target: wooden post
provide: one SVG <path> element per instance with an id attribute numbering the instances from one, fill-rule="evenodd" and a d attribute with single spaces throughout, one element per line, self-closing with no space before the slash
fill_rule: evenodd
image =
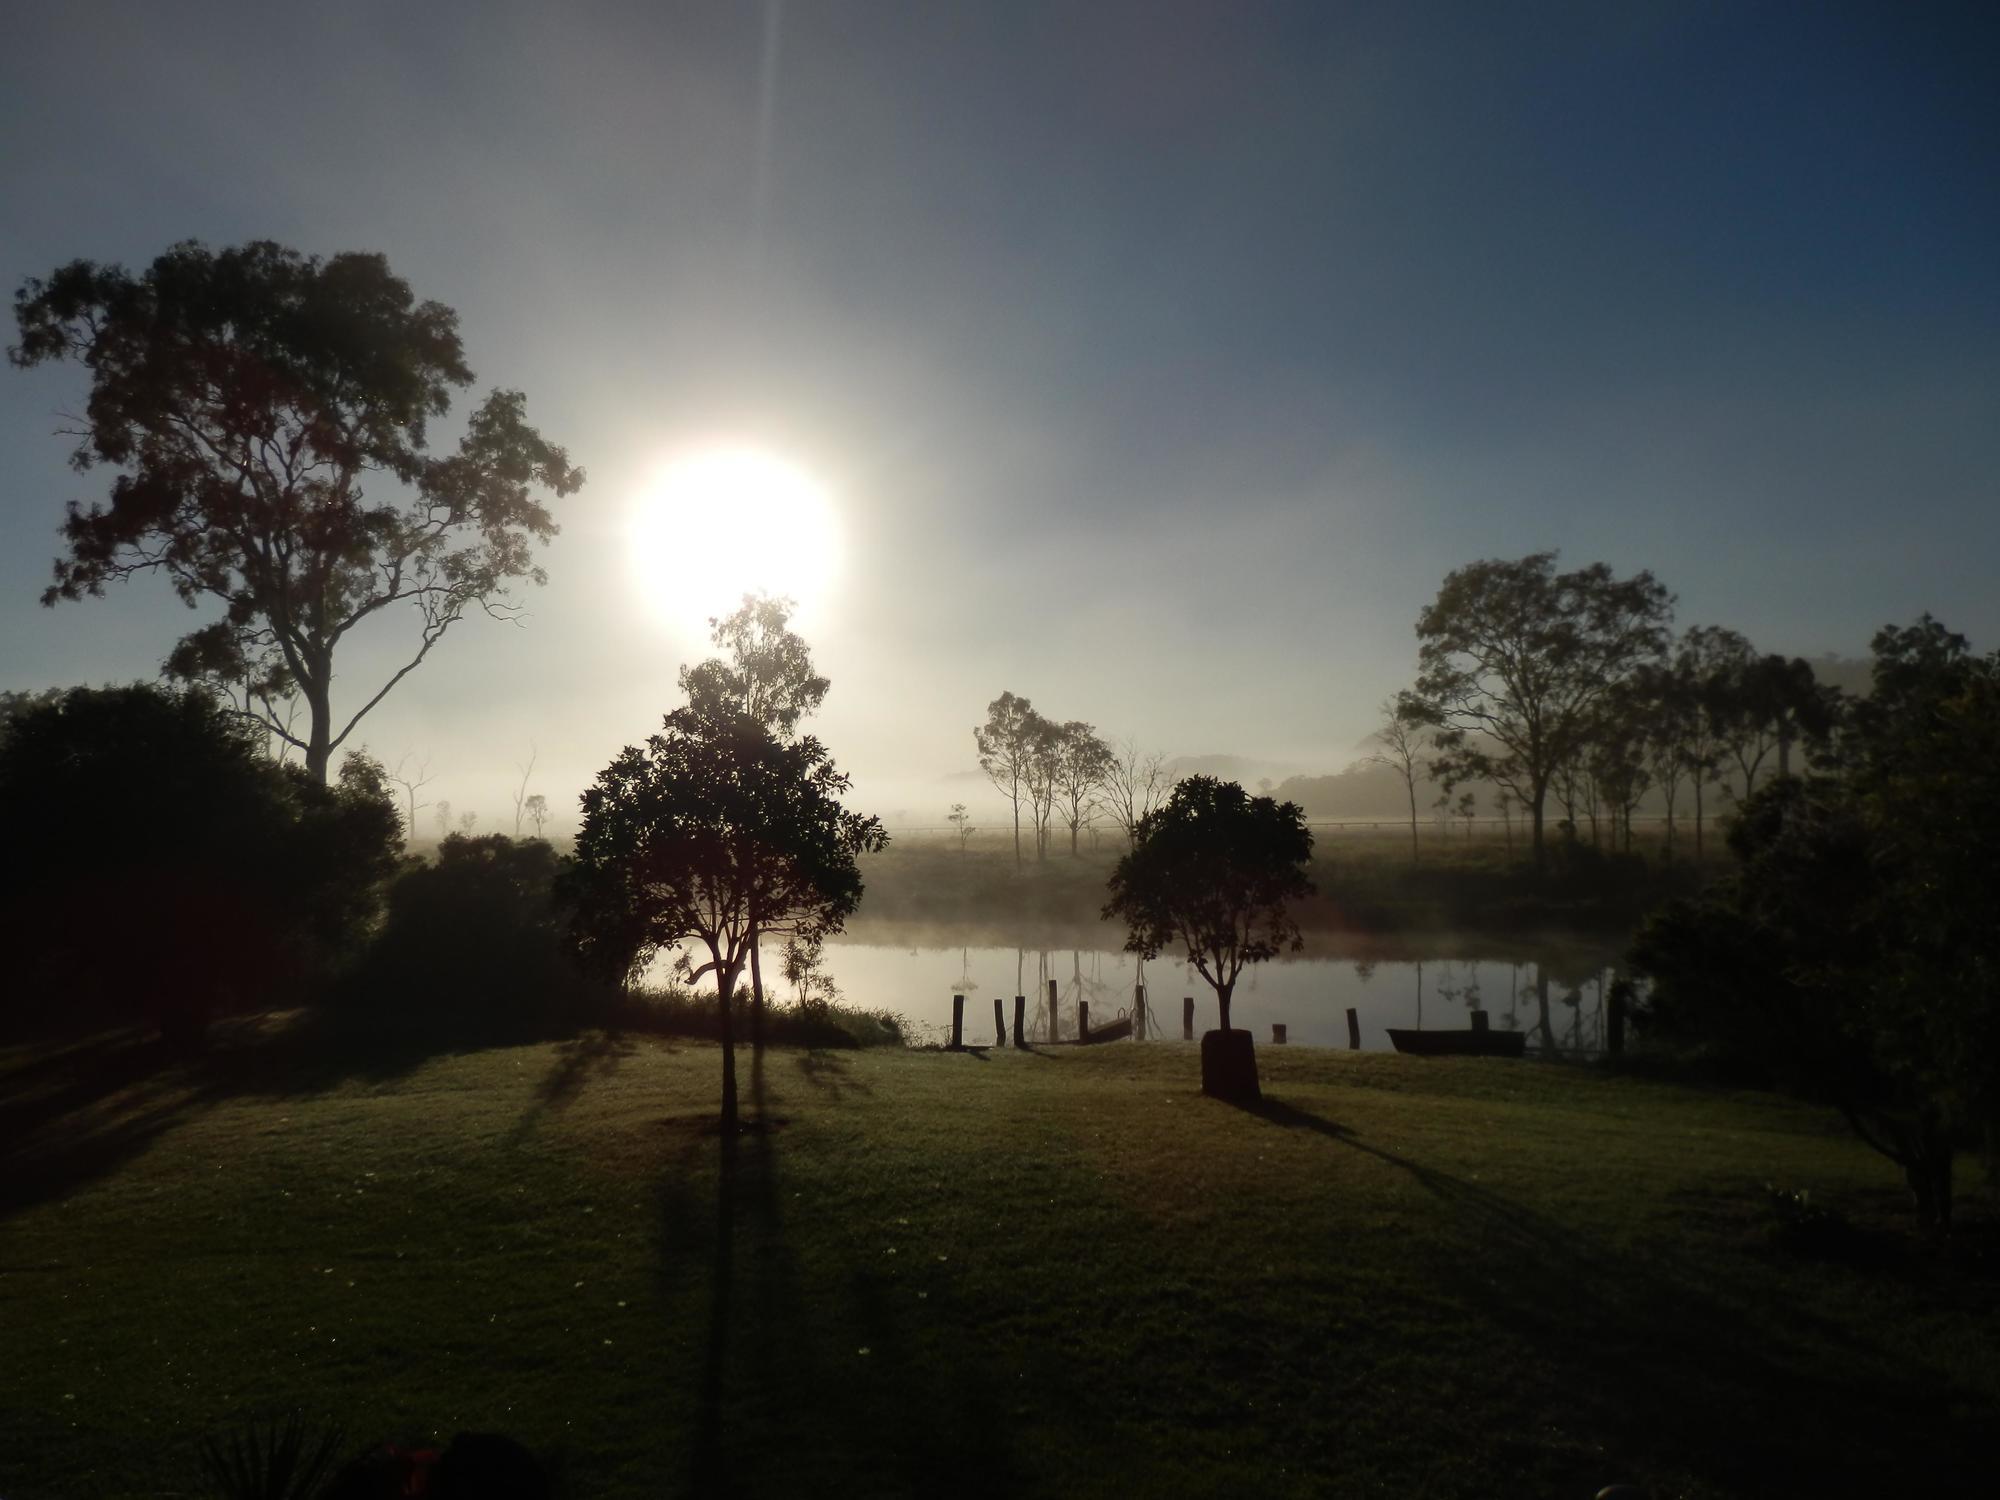
<path id="1" fill-rule="evenodd" d="M 1360 1050 L 1361 1046 L 1360 1031 L 1357 1008 L 1349 1007 L 1346 1011 L 1346 1017 L 1350 1050 Z"/>
<path id="2" fill-rule="evenodd" d="M 1624 1048 L 1626 986 L 1623 980 L 1613 984 L 1609 992 L 1607 1004 L 1607 1035 L 1606 1039 L 1608 1055 L 1614 1058 L 1622 1056 Z"/>
<path id="3" fill-rule="evenodd" d="M 1490 1028 L 1490 1016 L 1485 1010 L 1475 1010 L 1470 1013 L 1471 1029 L 1476 1034 L 1486 1034 Z"/>
<path id="4" fill-rule="evenodd" d="M 950 1048 L 955 1051 L 963 1048 L 963 1014 L 965 998 L 963 994 L 953 994 L 953 1000 Z"/>
<path id="5" fill-rule="evenodd" d="M 1287 1040 L 1287 1025 L 1283 1023 L 1272 1023 L 1272 1038 L 1273 1044 L 1285 1044 Z"/>
<path id="6" fill-rule="evenodd" d="M 996 1028 L 996 1047 L 1004 1047 L 1007 1042 L 1007 1029 L 1005 1017 L 1003 1000 L 998 996 L 993 999 Z"/>
<path id="7" fill-rule="evenodd" d="M 1143 984 L 1135 985 L 1134 1014 L 1134 1040 L 1144 1040 L 1146 1036 L 1147 1020 L 1146 992 Z"/>
<path id="8" fill-rule="evenodd" d="M 1183 1030 L 1184 1040 L 1191 1041 L 1195 1040 L 1194 1023 L 1195 1000 L 1192 995 L 1184 996 L 1183 1009 Z"/>
<path id="9" fill-rule="evenodd" d="M 1014 998 L 1014 1047 L 1024 1049 L 1027 1045 L 1025 1023 L 1025 996 L 1017 994 Z"/>
<path id="10" fill-rule="evenodd" d="M 1050 1041 L 1054 1042 L 1060 1040 L 1059 1025 L 1059 997 L 1058 982 L 1051 978 L 1047 981 L 1048 999 L 1048 1008 L 1050 1020 Z"/>
<path id="11" fill-rule="evenodd" d="M 1078 1030 L 1077 1039 L 1079 1043 L 1087 1042 L 1089 1038 L 1089 1012 L 1088 1001 L 1080 999 L 1077 1004 L 1078 1016 Z"/>

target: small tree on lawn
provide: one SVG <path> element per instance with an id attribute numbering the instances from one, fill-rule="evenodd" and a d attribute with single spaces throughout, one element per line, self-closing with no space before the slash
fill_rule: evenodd
<path id="1" fill-rule="evenodd" d="M 1217 995 L 1222 1033 L 1229 1033 L 1232 993 L 1244 967 L 1302 947 L 1302 936 L 1287 904 L 1314 893 L 1307 871 L 1313 840 L 1299 805 L 1249 795 L 1240 785 L 1199 774 L 1182 779 L 1167 802 L 1139 822 L 1133 849 L 1119 861 L 1111 876 L 1104 918 L 1127 924 L 1126 949 L 1146 960 L 1175 945 Z M 1210 1086 L 1206 1041 L 1203 1088 Z M 1254 1061 L 1248 1079 L 1254 1093 Z"/>
<path id="2" fill-rule="evenodd" d="M 723 1052 L 722 1121 L 727 1130 L 738 1120 L 732 1001 L 758 931 L 781 927 L 808 942 L 838 931 L 858 904 L 863 887 L 856 857 L 883 848 L 887 839 L 878 820 L 846 811 L 837 800 L 849 785 L 817 738 L 780 738 L 771 725 L 750 714 L 691 705 L 667 715 L 662 733 L 621 752 L 583 796 L 583 819 L 571 868 L 574 949 L 586 965 L 609 976 L 627 977 L 660 950 L 695 943 L 708 955 L 700 964 L 683 951 L 677 972 L 690 986 L 711 973 L 716 986 Z"/>

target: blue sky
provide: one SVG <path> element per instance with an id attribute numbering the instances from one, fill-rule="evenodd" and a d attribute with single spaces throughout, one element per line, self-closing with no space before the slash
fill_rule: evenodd
<path id="1" fill-rule="evenodd" d="M 1027 3 L 928 5 L 792 0 L 783 9 L 763 214 L 756 210 L 762 3 L 621 5 L 54 6 L 16 16 L 0 70 L 0 270 L 11 286 L 78 255 L 139 265 L 180 237 L 383 251 L 419 293 L 457 307 L 479 382 L 526 389 L 531 418 L 589 469 L 521 630 L 469 621 L 365 725 L 377 752 L 429 754 L 443 795 L 497 818 L 509 766 L 539 747 L 538 784 L 559 804 L 671 703 L 674 668 L 700 645 L 658 625 L 622 556 L 631 507 L 662 458 L 722 435 L 779 450 L 827 484 L 848 538 L 840 577 L 806 622 L 835 687 L 820 729 L 878 807 L 923 813 L 971 757 L 970 726 L 1001 688 L 1175 752 L 1234 751 L 1284 768 L 1333 770 L 1352 758 L 1379 698 L 1409 680 L 1415 616 L 1453 565 L 1544 548 L 1656 573 L 1680 595 L 1682 623 L 1728 623 L 1772 650 L 1859 654 L 1875 627 L 1929 609 L 1989 648 L 2000 636 L 2000 11 L 1977 5 Z M 69 474 L 55 413 L 81 402 L 79 370 L 0 371 L 0 686 L 148 677 L 189 617 L 150 582 L 49 612 L 36 605 L 64 500 L 101 493 L 102 477 Z M 342 669 L 353 693 L 394 657 L 389 641 L 360 643 Z"/>

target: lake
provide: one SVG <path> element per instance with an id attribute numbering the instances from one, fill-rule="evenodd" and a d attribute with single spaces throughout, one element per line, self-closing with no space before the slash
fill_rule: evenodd
<path id="1" fill-rule="evenodd" d="M 1504 956 L 1381 956 L 1379 948 L 1337 952 L 1338 940 L 1310 940 L 1307 953 L 1247 968 L 1232 999 L 1232 1024 L 1252 1030 L 1260 1045 L 1270 1042 L 1272 1023 L 1285 1024 L 1291 1044 L 1347 1047 L 1346 1011 L 1357 1010 L 1363 1049 L 1389 1050 L 1388 1027 L 1463 1029 L 1473 1008 L 1487 1010 L 1494 1028 L 1530 1032 L 1530 1050 L 1594 1053 L 1603 1047 L 1605 992 L 1614 977 L 1617 949 L 1563 938 L 1544 942 L 1539 960 L 1529 952 Z M 949 947 L 838 941 L 828 945 L 824 965 L 849 1005 L 897 1012 L 907 1020 L 913 1042 L 946 1039 L 954 992 L 966 995 L 966 1041 L 980 1045 L 994 1040 L 993 999 L 1001 997 L 1011 1026 L 1013 995 L 1027 995 L 1031 1040 L 1048 1038 L 1048 981 L 1056 981 L 1061 1037 L 1075 1037 L 1078 1000 L 1088 1002 L 1093 1028 L 1132 1012 L 1135 984 L 1145 983 L 1151 1037 L 1180 1039 L 1184 996 L 1194 996 L 1196 1035 L 1218 1024 L 1214 992 L 1191 968 L 1164 955 L 1141 966 L 1131 954 L 1103 950 L 978 946 Z M 765 970 L 774 1000 L 788 999 L 774 959 Z"/>

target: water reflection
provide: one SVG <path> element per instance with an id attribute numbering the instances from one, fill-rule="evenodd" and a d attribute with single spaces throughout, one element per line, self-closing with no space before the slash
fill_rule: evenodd
<path id="1" fill-rule="evenodd" d="M 1346 1047 L 1346 1009 L 1358 1011 L 1363 1049 L 1388 1050 L 1388 1027 L 1466 1028 L 1471 1011 L 1485 1010 L 1494 1029 L 1527 1032 L 1531 1052 L 1593 1056 L 1607 1044 L 1607 996 L 1621 975 L 1616 947 L 1563 937 L 1495 956 L 1326 952 L 1254 966 L 1240 980 L 1232 1004 L 1234 1020 L 1268 1043 L 1273 1023 L 1284 1025 L 1293 1044 Z M 1128 953 L 1089 949 L 957 947 L 948 949 L 837 942 L 828 946 L 826 964 L 850 1003 L 900 1012 L 919 1038 L 940 1039 L 949 1026 L 953 993 L 967 996 L 968 1038 L 983 1039 L 992 998 L 1011 1016 L 1014 996 L 1024 997 L 1031 1042 L 1074 1040 L 1081 1003 L 1088 1005 L 1092 1028 L 1139 1016 L 1142 993 L 1146 1039 L 1180 1039 L 1184 997 L 1193 997 L 1196 1035 L 1216 1024 L 1215 994 L 1191 967 L 1164 956 L 1146 965 Z M 1012 973 L 1012 990 L 991 980 Z"/>

